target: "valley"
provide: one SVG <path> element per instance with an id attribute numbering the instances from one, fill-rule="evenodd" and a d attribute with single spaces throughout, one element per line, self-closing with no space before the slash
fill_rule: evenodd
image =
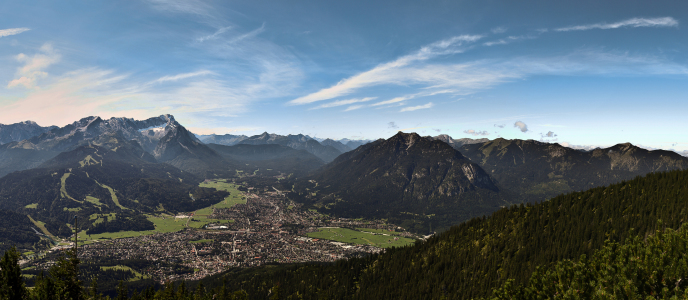
<path id="1" fill-rule="evenodd" d="M 676 213 L 684 211 L 677 186 L 688 166 L 688 158 L 666 151 L 649 151 L 626 143 L 588 152 L 530 140 L 453 139 L 447 135 L 435 137 L 399 132 L 390 138 L 367 142 L 323 140 L 323 144 L 305 135 L 195 136 L 169 115 L 144 120 L 85 118 L 66 127 L 57 128 L 25 140 L 2 145 L 2 155 L 24 157 L 27 153 L 7 150 L 23 146 L 36 150 L 32 157 L 47 158 L 35 167 L 25 166 L 0 178 L 0 247 L 4 252 L 16 245 L 27 286 L 35 286 L 41 272 L 52 269 L 74 249 L 74 217 L 78 218 L 78 253 L 80 278 L 87 280 L 97 274 L 102 291 L 113 296 L 121 279 L 133 290 L 158 289 L 182 282 L 217 285 L 219 278 L 229 278 L 231 289 L 247 291 L 258 298 L 266 297 L 278 282 L 289 282 L 284 271 L 310 283 L 303 289 L 293 286 L 284 289 L 288 293 L 354 297 L 365 291 L 380 297 L 401 296 L 389 285 L 375 285 L 379 275 L 405 287 L 405 293 L 455 293 L 479 297 L 489 296 L 489 290 L 501 286 L 505 278 L 527 278 L 537 267 L 591 253 L 603 245 L 604 237 L 623 243 L 630 227 L 649 233 L 655 217 L 671 218 L 671 229 L 681 225 Z M 647 184 L 648 179 L 672 192 L 656 208 L 637 202 L 664 193 Z M 608 208 L 618 194 L 626 195 L 622 213 Z M 440 282 L 441 291 L 417 282 Z M 336 285 L 327 280 L 336 274 L 344 285 Z M 582 216 L 593 223 L 581 223 L 574 216 Z M 427 273 L 422 279 L 403 275 Z M 225 144 L 205 144 L 203 140 Z M 666 204 L 676 211 L 665 211 Z M 520 279 L 513 284 L 526 284 Z"/>
<path id="2" fill-rule="evenodd" d="M 154 224 L 155 229 L 140 231 L 124 231 L 89 234 L 85 229 L 78 233 L 78 257 L 83 260 L 100 265 L 104 273 L 114 269 L 127 271 L 129 282 L 147 279 L 161 283 L 177 280 L 196 280 L 234 268 L 248 268 L 278 263 L 285 264 L 312 262 L 328 262 L 380 252 L 382 248 L 399 247 L 411 244 L 420 238 L 397 226 L 380 221 L 341 219 L 302 209 L 303 205 L 289 200 L 277 189 L 247 187 L 248 192 L 238 191 L 238 186 L 226 179 L 204 180 L 199 186 L 227 191 L 229 195 L 219 203 L 187 213 L 146 215 L 146 219 Z M 24 274 L 35 274 L 51 266 L 51 262 L 64 251 L 74 247 L 73 235 L 49 250 L 25 253 L 26 257 L 22 262 L 22 267 L 30 269 Z M 88 220 L 99 224 L 104 219 L 116 220 L 117 214 L 94 214 Z M 163 265 L 148 265 L 144 268 L 129 262 L 164 261 Z M 338 236 L 320 236 L 322 232 L 336 230 Z M 360 238 L 350 238 L 352 233 Z"/>

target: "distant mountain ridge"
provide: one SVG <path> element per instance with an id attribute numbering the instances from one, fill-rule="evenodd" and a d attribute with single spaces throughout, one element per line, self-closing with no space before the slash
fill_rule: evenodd
<path id="1" fill-rule="evenodd" d="M 24 140 L 44 133 L 59 127 L 55 126 L 51 126 L 45 127 L 39 126 L 36 122 L 32 121 L 26 121 L 7 125 L 0 124 L 0 145 L 8 143 L 13 142 Z"/>
<path id="2" fill-rule="evenodd" d="M 531 201 L 542 201 L 562 193 L 585 190 L 593 187 L 611 184 L 654 172 L 688 169 L 688 159 L 674 152 L 661 150 L 650 151 L 627 143 L 606 148 L 589 151 L 571 149 L 558 144 L 546 143 L 530 140 L 508 140 L 500 138 L 483 143 L 465 144 L 455 148 L 471 160 L 478 164 L 496 179 L 502 187 L 526 196 Z"/>
<path id="3" fill-rule="evenodd" d="M 239 142 L 239 144 L 261 145 L 264 144 L 276 144 L 285 146 L 300 150 L 305 150 L 313 154 L 324 161 L 329 162 L 333 160 L 342 153 L 334 147 L 323 145 L 319 142 L 307 136 L 301 134 L 284 136 L 275 134 L 271 134 L 264 132 L 263 134 L 252 136 Z"/>

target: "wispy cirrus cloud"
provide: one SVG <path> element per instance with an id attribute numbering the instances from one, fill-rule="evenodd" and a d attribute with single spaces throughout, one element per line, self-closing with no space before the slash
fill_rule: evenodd
<path id="1" fill-rule="evenodd" d="M 162 11 L 166 11 L 178 13 L 185 13 L 194 15 L 207 16 L 211 16 L 212 7 L 202 1 L 198 0 L 147 0 L 155 8 Z"/>
<path id="2" fill-rule="evenodd" d="M 209 40 L 214 40 L 219 38 L 220 36 L 221 35 L 227 31 L 233 28 L 233 26 L 227 26 L 217 29 L 215 33 L 209 35 L 203 36 L 197 39 L 198 42 L 203 42 Z"/>
<path id="3" fill-rule="evenodd" d="M 553 30 L 561 32 L 566 31 L 575 31 L 597 29 L 616 29 L 624 27 L 677 27 L 680 23 L 672 17 L 661 17 L 659 18 L 633 18 L 613 23 L 601 23 L 581 25 L 565 27 L 555 29 Z"/>
<path id="4" fill-rule="evenodd" d="M 9 29 L 4 29 L 0 30 L 0 37 L 3 37 L 15 35 L 31 30 L 28 28 L 11 28 Z"/>
<path id="5" fill-rule="evenodd" d="M 400 112 L 417 111 L 415 110 L 426 109 L 433 107 L 435 105 L 431 102 L 429 102 L 428 104 L 410 107 L 406 107 L 401 109 Z"/>
<path id="6" fill-rule="evenodd" d="M 171 81 L 177 81 L 194 77 L 201 76 L 210 75 L 214 75 L 217 73 L 207 70 L 201 70 L 201 71 L 186 73 L 168 76 L 164 76 L 153 81 L 155 83 L 161 83 Z"/>
<path id="7" fill-rule="evenodd" d="M 330 103 L 324 104 L 310 109 L 315 109 L 328 108 L 347 105 L 371 101 L 377 99 L 377 97 L 367 97 L 363 98 L 356 98 L 344 100 L 338 100 Z"/>
<path id="8" fill-rule="evenodd" d="M 246 33 L 233 38 L 227 42 L 231 43 L 236 43 L 249 38 L 254 37 L 261 33 L 265 31 L 265 23 L 263 23 L 262 26 L 256 29 Z"/>
<path id="9" fill-rule="evenodd" d="M 60 54 L 55 51 L 50 43 L 46 43 L 40 48 L 38 53 L 30 57 L 23 53 L 18 54 L 14 59 L 25 64 L 17 70 L 15 77 L 20 77 L 10 81 L 7 86 L 7 87 L 11 88 L 20 86 L 24 86 L 26 88 L 34 88 L 38 79 L 44 78 L 48 76 L 48 73 L 44 70 L 51 65 L 59 61 L 61 57 Z"/>
<path id="10" fill-rule="evenodd" d="M 356 110 L 364 107 L 364 105 L 353 105 L 351 107 L 350 105 L 347 109 L 343 110 L 346 111 L 344 112 Z"/>
<path id="11" fill-rule="evenodd" d="M 352 93 L 361 88 L 372 86 L 387 84 L 404 84 L 417 76 L 410 75 L 408 71 L 419 71 L 427 79 L 432 71 L 427 69 L 407 69 L 401 71 L 402 68 L 406 68 L 416 62 L 425 61 L 438 56 L 459 53 L 465 51 L 464 45 L 481 39 L 484 36 L 478 35 L 462 35 L 439 41 L 423 47 L 418 51 L 412 54 L 400 57 L 393 61 L 381 64 L 370 70 L 358 74 L 343 80 L 333 86 L 326 88 L 314 93 L 289 101 L 288 104 L 293 105 L 301 105 L 331 99 Z"/>

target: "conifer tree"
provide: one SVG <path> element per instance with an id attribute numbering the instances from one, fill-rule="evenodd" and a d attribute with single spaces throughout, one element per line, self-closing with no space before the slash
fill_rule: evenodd
<path id="1" fill-rule="evenodd" d="M 27 292 L 22 277 L 20 267 L 18 263 L 20 255 L 15 246 L 12 248 L 5 252 L 0 262 L 0 299 L 5 300 L 19 300 L 27 298 Z"/>

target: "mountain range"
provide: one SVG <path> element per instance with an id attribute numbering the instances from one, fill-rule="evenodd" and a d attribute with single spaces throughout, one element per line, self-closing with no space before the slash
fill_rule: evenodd
<path id="1" fill-rule="evenodd" d="M 454 140 L 447 136 L 425 137 L 401 132 L 389 139 L 376 141 L 339 156 L 336 160 L 306 177 L 293 180 L 294 193 L 292 197 L 323 212 L 348 217 L 384 218 L 417 232 L 429 232 L 433 229 L 442 229 L 477 216 L 488 215 L 502 207 L 522 203 L 538 203 L 557 195 L 615 183 L 654 172 L 688 169 L 688 159 L 674 152 L 661 150 L 649 151 L 627 143 L 590 151 L 575 150 L 560 145 L 528 140 L 485 139 L 477 140 L 468 139 Z"/>
<path id="2" fill-rule="evenodd" d="M 560 145 L 527 140 L 454 139 L 446 135 L 422 137 L 414 133 L 399 133 L 388 139 L 369 142 L 325 139 L 320 141 L 305 135 L 281 135 L 265 133 L 253 136 L 195 136 L 168 114 L 144 120 L 87 117 L 61 128 L 51 127 L 32 131 L 33 136 L 0 145 L 0 209 L 23 214 L 45 223 L 57 234 L 67 234 L 66 217 L 72 213 L 118 212 L 129 218 L 145 212 L 165 211 L 176 212 L 194 208 L 207 200 L 193 201 L 188 194 L 206 195 L 197 199 L 217 199 L 221 195 L 197 188 L 199 182 L 209 178 L 234 178 L 241 171 L 259 176 L 293 175 L 275 185 L 288 192 L 290 198 L 325 213 L 345 217 L 383 218 L 416 232 L 426 233 L 442 230 L 473 217 L 485 215 L 512 204 L 541 202 L 557 195 L 615 183 L 650 173 L 688 168 L 688 159 L 671 151 L 649 151 L 627 143 L 590 151 L 571 149 Z M 24 136 L 12 135 L 16 140 Z"/>

